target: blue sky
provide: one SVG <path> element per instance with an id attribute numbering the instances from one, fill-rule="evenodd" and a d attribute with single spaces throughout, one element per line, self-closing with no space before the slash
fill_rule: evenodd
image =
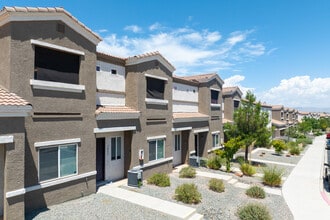
<path id="1" fill-rule="evenodd" d="M 326 0 L 278 0 L 274 1 L 256 0 L 132 0 L 104 0 L 100 1 L 76 0 L 57 1 L 15 0 L 0 0 L 0 6 L 61 6 L 103 38 L 102 42 L 98 46 L 98 50 L 118 56 L 125 57 L 152 51 L 160 51 L 176 68 L 175 75 L 188 75 L 202 73 L 217 72 L 225 82 L 225 86 L 231 86 L 238 85 L 244 91 L 251 89 L 258 99 L 269 104 L 282 104 L 288 107 L 316 107 L 330 111 L 330 1 Z"/>

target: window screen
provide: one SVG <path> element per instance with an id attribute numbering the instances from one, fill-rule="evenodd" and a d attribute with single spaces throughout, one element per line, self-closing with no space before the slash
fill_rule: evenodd
<path id="1" fill-rule="evenodd" d="M 214 90 L 211 90 L 211 103 L 214 104 L 218 104 L 218 100 L 219 92 Z"/>
<path id="2" fill-rule="evenodd" d="M 147 93 L 147 98 L 162 99 L 164 99 L 164 93 L 165 81 L 153 78 L 146 77 L 147 85 L 146 91 Z"/>
<path id="3" fill-rule="evenodd" d="M 79 73 L 80 59 L 79 55 L 76 55 L 58 51 L 42 47 L 35 46 L 35 79 L 49 81 L 66 83 L 75 84 L 79 84 Z"/>

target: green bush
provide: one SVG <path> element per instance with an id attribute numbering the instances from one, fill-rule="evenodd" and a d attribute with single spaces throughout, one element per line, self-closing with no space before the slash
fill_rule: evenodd
<path id="1" fill-rule="evenodd" d="M 193 167 L 190 166 L 182 168 L 180 172 L 179 173 L 179 177 L 182 178 L 195 178 L 196 174 L 196 170 Z"/>
<path id="2" fill-rule="evenodd" d="M 246 190 L 246 195 L 248 195 L 250 197 L 254 198 L 258 198 L 262 199 L 265 198 L 265 194 L 266 196 L 264 189 L 258 186 L 251 186 L 250 188 Z"/>
<path id="3" fill-rule="evenodd" d="M 284 171 L 281 169 L 279 169 L 275 166 L 271 166 L 273 167 L 267 167 L 263 169 L 264 176 L 263 177 L 263 182 L 265 185 L 274 186 L 280 186 L 282 182 L 282 176 L 284 175 Z"/>
<path id="4" fill-rule="evenodd" d="M 240 169 L 244 175 L 251 176 L 253 176 L 256 172 L 256 171 L 255 167 L 254 167 L 248 163 L 243 163 L 240 165 Z"/>
<path id="5" fill-rule="evenodd" d="M 255 203 L 250 203 L 238 209 L 238 215 L 239 219 L 244 220 L 270 220 L 272 219 L 267 207 L 261 204 Z"/>
<path id="6" fill-rule="evenodd" d="M 221 160 L 220 156 L 216 156 L 216 155 L 208 159 L 207 164 L 208 168 L 216 170 L 219 170 L 221 167 L 222 160 Z"/>
<path id="7" fill-rule="evenodd" d="M 156 173 L 151 176 L 151 177 L 147 179 L 147 183 L 150 184 L 151 184 L 161 187 L 165 187 L 170 186 L 170 179 L 168 175 L 169 174 L 163 173 Z"/>
<path id="8" fill-rule="evenodd" d="M 221 179 L 217 179 L 213 178 L 209 180 L 209 189 L 216 192 L 223 192 L 225 191 L 225 187 L 223 181 Z"/>
<path id="9" fill-rule="evenodd" d="M 187 204 L 198 204 L 201 200 L 202 199 L 201 195 L 198 191 L 197 186 L 194 184 L 182 184 L 175 189 L 175 194 L 174 198 L 178 201 L 180 201 Z"/>
<path id="10" fill-rule="evenodd" d="M 244 156 L 238 156 L 237 155 L 236 160 L 240 165 L 244 163 L 245 163 L 245 159 Z"/>
<path id="11" fill-rule="evenodd" d="M 299 147 L 300 146 L 291 146 L 289 149 L 289 153 L 292 155 L 300 155 L 301 151 Z"/>
<path id="12" fill-rule="evenodd" d="M 207 167 L 208 159 L 206 158 L 200 158 L 200 162 L 199 166 L 202 167 Z"/>
<path id="13" fill-rule="evenodd" d="M 276 153 L 281 154 L 283 150 L 287 150 L 287 147 L 284 141 L 282 140 L 274 140 L 273 139 L 272 144 L 274 148 Z"/>
<path id="14" fill-rule="evenodd" d="M 295 141 L 299 144 L 300 143 L 302 143 L 304 147 L 309 144 L 312 144 L 313 142 L 313 140 L 309 138 L 305 137 L 307 138 L 299 138 Z"/>

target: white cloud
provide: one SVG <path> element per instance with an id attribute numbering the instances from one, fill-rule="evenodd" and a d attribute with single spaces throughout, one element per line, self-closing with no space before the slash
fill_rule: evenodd
<path id="1" fill-rule="evenodd" d="M 158 30 L 162 28 L 162 25 L 159 23 L 157 22 L 155 23 L 150 26 L 149 25 L 149 30 L 152 31 Z"/>
<path id="2" fill-rule="evenodd" d="M 282 104 L 287 107 L 318 107 L 322 108 L 325 107 L 329 107 L 330 93 L 330 77 L 326 78 L 317 78 L 311 79 L 311 77 L 307 75 L 303 76 L 298 76 L 287 79 L 283 79 L 278 86 L 276 86 L 265 92 L 261 96 L 262 100 L 270 104 Z"/>
<path id="3" fill-rule="evenodd" d="M 138 27 L 140 26 L 134 25 L 128 25 L 130 26 L 126 26 L 124 29 L 124 30 L 131 31 L 134 33 L 138 33 L 142 32 L 142 28 Z"/>
<path id="4" fill-rule="evenodd" d="M 248 61 L 252 58 L 260 56 L 264 54 L 265 48 L 262 43 L 253 43 L 249 38 L 250 33 L 254 30 L 240 31 L 236 31 L 230 34 L 226 37 L 222 35 L 217 30 L 211 31 L 206 29 L 202 30 L 198 30 L 188 27 L 171 28 L 163 26 L 159 23 L 154 23 L 145 30 L 149 31 L 139 35 L 131 36 L 111 34 L 106 34 L 103 38 L 104 40 L 98 46 L 98 51 L 122 57 L 132 56 L 153 51 L 158 51 L 172 63 L 176 68 L 176 75 L 185 75 L 215 71 L 234 69 L 238 59 L 241 62 Z M 142 31 L 141 27 L 132 24 L 124 29 L 136 32 Z"/>

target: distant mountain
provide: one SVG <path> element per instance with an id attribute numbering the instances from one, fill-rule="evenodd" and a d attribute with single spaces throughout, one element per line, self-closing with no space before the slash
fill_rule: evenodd
<path id="1" fill-rule="evenodd" d="M 296 109 L 300 111 L 307 112 L 315 112 L 326 113 L 330 113 L 330 107 L 326 108 L 310 107 L 294 107 L 294 109 Z"/>

